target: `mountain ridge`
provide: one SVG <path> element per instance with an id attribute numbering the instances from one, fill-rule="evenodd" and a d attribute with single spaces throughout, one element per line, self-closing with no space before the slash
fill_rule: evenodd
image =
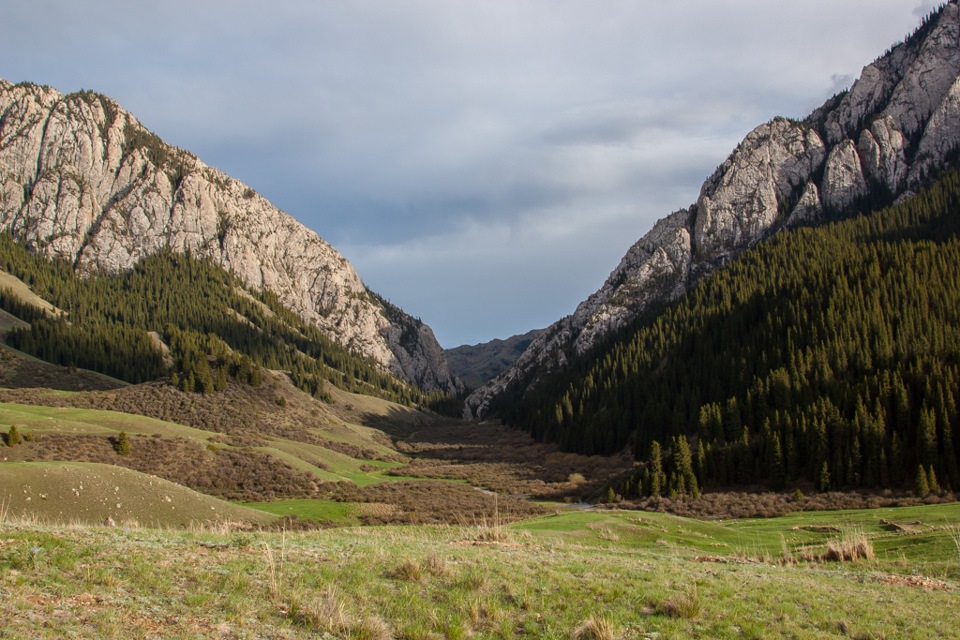
<path id="1" fill-rule="evenodd" d="M 270 290 L 288 307 L 344 345 L 372 358 L 387 370 L 430 391 L 460 392 L 462 385 L 450 373 L 431 328 L 399 310 L 387 310 L 377 297 L 371 295 L 350 263 L 317 234 L 264 199 L 250 187 L 203 163 L 190 152 L 165 144 L 112 99 L 87 91 L 65 95 L 51 88 L 0 81 L 0 230 L 9 230 L 33 251 L 70 261 L 81 274 L 100 269 L 112 273 L 131 268 L 139 260 L 164 248 L 208 258 L 240 277 L 248 286 Z"/>
<path id="2" fill-rule="evenodd" d="M 573 314 L 556 322 L 531 344 L 512 367 L 467 398 L 463 417 L 480 419 L 493 412 L 498 398 L 536 383 L 539 369 L 553 370 L 565 366 L 569 353 L 583 354 L 605 336 L 622 327 L 655 304 L 677 298 L 705 276 L 781 228 L 829 220 L 845 209 L 870 199 L 881 201 L 908 197 L 960 147 L 960 10 L 953 0 L 930 15 L 912 36 L 866 67 L 851 89 L 830 99 L 803 121 L 778 117 L 754 129 L 704 183 L 696 202 L 663 218 L 629 250 L 600 289 L 580 304 Z"/>

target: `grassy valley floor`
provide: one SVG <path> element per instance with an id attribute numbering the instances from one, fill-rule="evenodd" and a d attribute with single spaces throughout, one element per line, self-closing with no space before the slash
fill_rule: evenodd
<path id="1" fill-rule="evenodd" d="M 502 527 L 495 521 L 459 526 L 352 527 L 306 532 L 243 532 L 226 529 L 184 530 L 47 526 L 8 517 L 0 532 L 0 624 L 4 638 L 298 638 L 303 637 L 384 638 L 911 638 L 956 637 L 960 616 L 960 503 L 879 510 L 799 513 L 781 518 L 708 522 L 652 513 L 566 510 Z M 842 562 L 827 560 L 829 546 L 862 554 L 860 559 Z"/>

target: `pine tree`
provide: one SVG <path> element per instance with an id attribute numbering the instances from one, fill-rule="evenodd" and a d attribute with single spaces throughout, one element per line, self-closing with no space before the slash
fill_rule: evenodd
<path id="1" fill-rule="evenodd" d="M 914 494 L 918 497 L 926 497 L 930 492 L 930 488 L 927 475 L 922 465 L 918 465 L 917 472 L 914 483 Z"/>
<path id="2" fill-rule="evenodd" d="M 128 455 L 131 450 L 131 444 L 125 431 L 121 431 L 118 435 L 115 450 L 118 455 Z"/>
<path id="3" fill-rule="evenodd" d="M 648 492 L 650 496 L 657 497 L 662 496 L 666 483 L 666 477 L 663 469 L 662 452 L 661 447 L 658 441 L 654 440 L 651 444 L 648 467 L 650 477 L 648 483 L 644 483 L 649 487 Z"/>
<path id="4" fill-rule="evenodd" d="M 928 486 L 930 493 L 939 494 L 941 493 L 941 488 L 938 481 L 933 465 L 929 465 L 927 475 Z"/>
<path id="5" fill-rule="evenodd" d="M 6 441 L 8 446 L 11 447 L 18 445 L 22 443 L 22 437 L 16 425 L 11 425 L 8 431 Z"/>
<path id="6" fill-rule="evenodd" d="M 829 490 L 831 485 L 831 478 L 827 461 L 823 461 L 817 481 L 817 491 L 824 492 Z"/>

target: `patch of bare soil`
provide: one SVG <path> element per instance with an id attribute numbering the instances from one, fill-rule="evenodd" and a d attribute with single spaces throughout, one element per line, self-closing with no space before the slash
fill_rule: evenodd
<path id="1" fill-rule="evenodd" d="M 444 524 L 478 526 L 512 522 L 545 513 L 545 509 L 523 499 L 486 492 L 461 484 L 442 481 L 401 481 L 361 487 L 346 483 L 337 483 L 328 497 L 343 502 L 368 504 L 375 508 L 361 510 L 360 520 L 365 524 Z"/>
<path id="2" fill-rule="evenodd" d="M 542 500 L 577 500 L 595 495 L 610 482 L 624 474 L 634 463 L 629 455 L 609 457 L 580 455 L 561 452 L 556 445 L 539 443 L 524 432 L 488 423 L 457 423 L 425 426 L 397 444 L 399 449 L 414 456 L 411 464 L 391 471 L 397 475 L 427 478 L 464 480 L 473 485 L 501 493 L 529 497 Z"/>
<path id="3" fill-rule="evenodd" d="M 953 588 L 947 583 L 940 580 L 919 575 L 894 575 L 884 575 L 874 576 L 875 580 L 883 584 L 921 588 L 927 590 L 945 590 Z"/>

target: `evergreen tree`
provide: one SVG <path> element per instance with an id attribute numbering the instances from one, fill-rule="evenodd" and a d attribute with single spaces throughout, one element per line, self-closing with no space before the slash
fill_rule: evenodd
<path id="1" fill-rule="evenodd" d="M 828 464 L 825 460 L 821 467 L 817 482 L 817 491 L 824 492 L 829 490 L 831 486 L 831 479 Z"/>
<path id="2" fill-rule="evenodd" d="M 128 436 L 125 431 L 121 431 L 118 435 L 115 450 L 118 455 L 128 455 L 131 450 L 131 444 Z"/>
<path id="3" fill-rule="evenodd" d="M 918 465 L 918 466 L 913 488 L 914 494 L 918 497 L 926 497 L 930 492 L 930 488 L 927 475 L 922 465 Z"/>
<path id="4" fill-rule="evenodd" d="M 9 447 L 12 447 L 21 444 L 23 439 L 16 425 L 11 425 L 7 433 L 6 442 Z"/>
<path id="5" fill-rule="evenodd" d="M 661 496 L 666 486 L 666 476 L 663 469 L 662 452 L 659 442 L 653 441 L 650 447 L 650 453 L 647 466 L 647 470 L 649 474 L 649 481 L 645 482 L 648 488 L 647 491 L 650 496 L 657 497 Z"/>

